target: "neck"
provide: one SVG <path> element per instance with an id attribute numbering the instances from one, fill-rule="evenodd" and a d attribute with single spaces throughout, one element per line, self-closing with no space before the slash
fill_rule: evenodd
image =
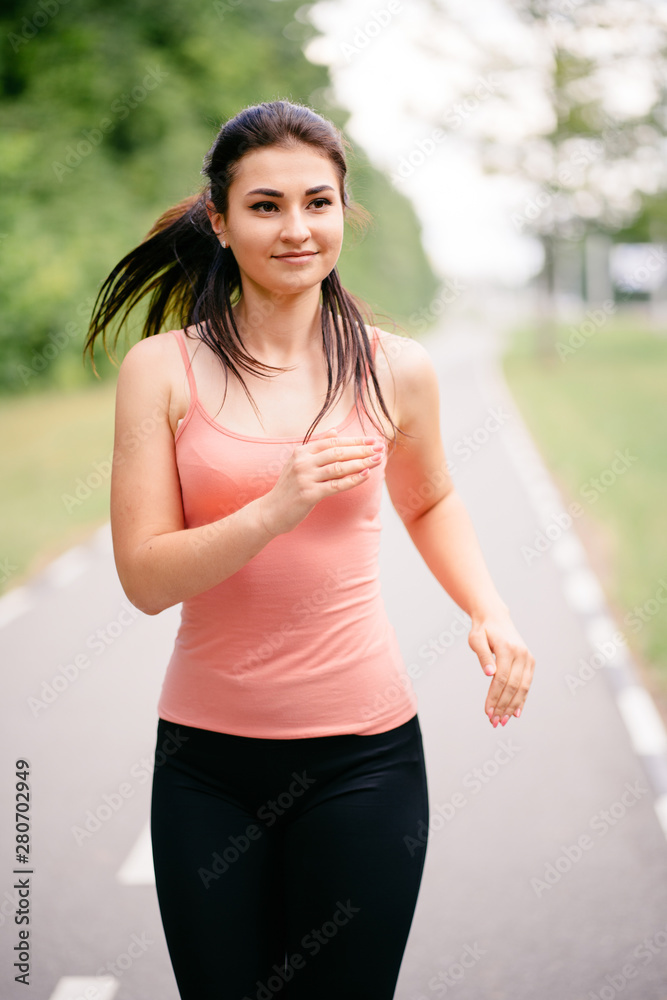
<path id="1" fill-rule="evenodd" d="M 321 327 L 320 284 L 306 290 L 291 294 L 275 293 L 250 285 L 244 281 L 242 295 L 233 312 L 246 350 L 259 360 L 280 366 L 296 363 L 307 354 L 321 353 L 322 336 Z"/>

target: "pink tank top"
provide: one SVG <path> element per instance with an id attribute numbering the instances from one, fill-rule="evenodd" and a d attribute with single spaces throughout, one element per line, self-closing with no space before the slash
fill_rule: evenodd
<path id="1" fill-rule="evenodd" d="M 369 735 L 387 731 L 408 721 L 417 713 L 417 699 L 381 596 L 378 559 L 381 527 L 379 513 L 387 451 L 363 483 L 319 502 L 296 528 L 273 539 L 241 569 L 215 587 L 182 602 L 180 623 L 160 694 L 157 714 L 166 721 L 242 736 L 285 739 L 347 734 Z M 212 419 L 200 405 L 183 331 L 171 331 L 177 339 L 186 368 L 190 391 L 189 408 L 174 436 L 186 528 L 201 526 L 230 514 L 273 488 L 287 457 L 303 439 L 251 437 L 228 430 Z M 344 436 L 378 434 L 366 415 L 355 407 L 337 429 Z M 326 428 L 312 436 L 325 437 Z M 373 329 L 373 354 L 377 342 Z"/>

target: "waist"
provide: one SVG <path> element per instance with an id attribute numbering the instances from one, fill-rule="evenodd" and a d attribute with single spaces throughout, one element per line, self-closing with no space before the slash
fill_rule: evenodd
<path id="1" fill-rule="evenodd" d="M 334 615 L 326 624 L 321 614 L 313 614 L 292 629 L 290 622 L 267 624 L 259 615 L 252 630 L 238 627 L 233 608 L 214 626 L 204 633 L 184 615 L 167 669 L 159 704 L 160 714 L 172 721 L 233 734 L 267 738 L 299 738 L 340 733 L 375 734 L 402 723 L 417 712 L 417 700 L 394 633 L 380 597 L 364 617 L 338 625 Z"/>

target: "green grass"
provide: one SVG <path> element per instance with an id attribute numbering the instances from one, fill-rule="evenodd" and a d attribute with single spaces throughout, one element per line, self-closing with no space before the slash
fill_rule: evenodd
<path id="1" fill-rule="evenodd" d="M 615 616 L 648 681 L 667 699 L 667 604 L 654 600 L 663 580 L 662 600 L 667 600 L 667 518 L 665 510 L 667 484 L 667 336 L 641 328 L 635 321 L 614 316 L 587 338 L 573 353 L 544 362 L 535 357 L 535 331 L 527 328 L 516 330 L 502 364 L 510 388 L 567 504 L 577 501 L 584 509 L 584 516 L 573 519 L 577 532 L 589 550 Z M 617 453 L 626 454 L 630 464 L 623 472 L 611 470 Z M 625 617 L 650 601 L 640 628 L 636 619 Z M 563 345 L 569 340 L 573 327 L 558 327 L 556 337 Z"/>
<path id="2" fill-rule="evenodd" d="M 107 380 L 102 383 L 68 392 L 53 389 L 0 399 L 0 432 L 2 443 L 2 497 L 0 504 L 0 591 L 5 592 L 23 583 L 61 553 L 86 538 L 109 518 L 110 464 L 113 440 L 115 381 Z"/>

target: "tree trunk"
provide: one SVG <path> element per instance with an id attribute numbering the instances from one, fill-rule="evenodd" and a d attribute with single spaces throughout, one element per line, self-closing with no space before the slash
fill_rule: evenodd
<path id="1" fill-rule="evenodd" d="M 549 234 L 545 234 L 542 238 L 545 258 L 543 269 L 540 276 L 540 293 L 539 300 L 540 304 L 536 342 L 536 353 L 539 360 L 550 361 L 554 358 L 557 323 L 557 313 L 555 293 L 555 238 Z"/>

